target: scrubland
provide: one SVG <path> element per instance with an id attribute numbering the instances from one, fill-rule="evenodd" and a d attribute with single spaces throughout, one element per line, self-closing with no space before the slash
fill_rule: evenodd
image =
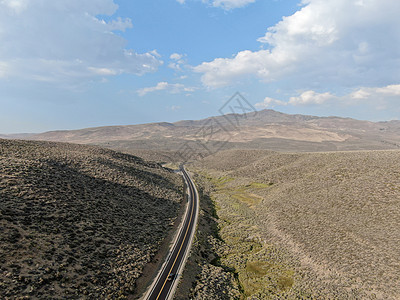
<path id="1" fill-rule="evenodd" d="M 156 164 L 147 162 L 137 157 L 95 147 L 59 143 L 0 140 L 0 299 L 40 299 L 123 299 L 135 290 L 136 279 L 141 275 L 143 268 L 151 259 L 168 233 L 176 217 L 182 198 L 182 181 L 180 177 Z"/>
<path id="2" fill-rule="evenodd" d="M 199 174 L 197 181 L 211 186 L 204 191 L 212 198 L 216 210 L 217 238 L 211 234 L 205 242 L 215 255 L 216 259 L 203 261 L 203 266 L 210 265 L 219 267 L 233 275 L 241 293 L 239 298 L 250 299 L 400 299 L 400 196 L 400 151 L 374 151 L 284 154 L 268 151 L 232 150 L 215 154 L 194 164 L 191 168 Z M 209 285 L 208 290 L 219 284 L 206 281 L 200 276 L 193 290 Z"/>

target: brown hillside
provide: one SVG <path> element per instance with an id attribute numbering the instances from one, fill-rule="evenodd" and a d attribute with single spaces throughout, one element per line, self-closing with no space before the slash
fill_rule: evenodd
<path id="1" fill-rule="evenodd" d="M 228 267 L 236 270 L 248 296 L 284 298 L 343 299 L 399 299 L 400 291 L 400 252 L 400 151 L 378 151 L 286 154 L 264 151 L 236 151 L 232 150 L 216 154 L 196 163 L 195 167 L 209 178 L 215 188 L 212 194 L 219 215 L 220 233 L 230 250 L 222 254 L 221 261 Z M 246 256 L 241 249 L 251 241 L 259 246 L 254 250 L 246 250 Z M 279 289 L 279 278 L 284 278 L 288 284 L 285 289 Z M 254 265 L 259 266 L 258 276 L 254 275 Z"/>
<path id="2" fill-rule="evenodd" d="M 399 123 L 395 121 L 387 122 L 376 122 L 362 121 L 349 118 L 331 117 L 321 117 L 301 115 L 290 115 L 271 110 L 263 110 L 258 112 L 245 115 L 235 114 L 220 116 L 199 120 L 180 121 L 175 123 L 155 123 L 125 126 L 110 126 L 67 131 L 53 131 L 30 136 L 26 139 L 68 142 L 84 144 L 94 144 L 126 152 L 138 149 L 164 151 L 176 151 L 187 145 L 195 151 L 204 150 L 205 143 L 209 153 L 220 149 L 215 145 L 222 141 L 226 143 L 224 149 L 265 149 L 290 152 L 352 150 L 371 150 L 396 149 L 400 148 L 400 138 Z"/>
<path id="3" fill-rule="evenodd" d="M 182 197 L 182 180 L 178 175 L 171 173 L 157 165 L 133 156 L 95 147 L 59 143 L 0 140 L 0 263 L 0 299 L 15 299 L 19 297 L 55 299 L 75 299 L 85 297 L 92 299 L 124 297 L 134 290 L 136 280 L 140 275 L 144 266 L 156 252 L 161 242 L 166 236 L 176 216 Z"/>

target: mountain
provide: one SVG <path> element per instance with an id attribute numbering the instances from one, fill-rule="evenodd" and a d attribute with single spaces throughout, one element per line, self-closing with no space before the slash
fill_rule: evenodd
<path id="1" fill-rule="evenodd" d="M 32 133 L 20 133 L 18 134 L 0 134 L 0 138 L 3 139 L 26 139 L 30 137 L 36 135 Z"/>
<path id="2" fill-rule="evenodd" d="M 93 144 L 132 153 L 139 150 L 176 151 L 185 147 L 205 153 L 214 153 L 218 150 L 234 148 L 239 149 L 267 149 L 271 150 L 304 152 L 315 151 L 356 150 L 400 149 L 400 121 L 374 122 L 337 117 L 321 117 L 295 114 L 291 115 L 267 109 L 261 111 L 244 114 L 234 114 L 222 115 L 199 120 L 188 120 L 171 123 L 153 123 L 137 125 L 100 127 L 65 131 L 52 131 L 28 136 L 27 139 L 52 141 L 70 142 L 82 144 Z"/>

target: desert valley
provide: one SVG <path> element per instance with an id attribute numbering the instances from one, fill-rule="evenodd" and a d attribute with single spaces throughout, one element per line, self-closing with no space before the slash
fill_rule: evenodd
<path id="1" fill-rule="evenodd" d="M 341 300 L 400 300 L 400 0 L 58 0 L 0 0 L 0 300 Z"/>
<path id="2" fill-rule="evenodd" d="M 193 247 L 176 292 L 176 299 L 283 299 L 396 299 L 400 292 L 396 283 L 400 280 L 398 247 L 400 240 L 400 174 L 398 168 L 400 164 L 400 137 L 397 133 L 398 122 L 375 123 L 350 119 L 288 115 L 269 110 L 255 114 L 210 118 L 228 127 L 229 118 L 240 117 L 243 127 L 235 130 L 231 128 L 212 137 L 216 141 L 225 139 L 222 133 L 234 137 L 215 153 L 207 153 L 200 148 L 194 150 L 198 155 L 184 163 L 193 175 L 200 193 L 200 218 Z M 141 278 L 150 262 L 157 269 L 156 262 L 166 250 L 162 243 L 178 226 L 184 198 L 182 180 L 173 171 L 179 161 L 179 144 L 198 138 L 195 134 L 200 128 L 215 126 L 206 120 L 131 126 L 94 128 L 70 132 L 64 131 L 25 136 L 25 140 L 2 139 L 0 143 L 1 173 L 1 206 L 2 242 L 1 293 L 3 298 L 26 297 L 76 298 L 80 296 L 134 298 L 144 292 L 150 281 Z M 146 144 L 142 140 L 146 132 Z"/>

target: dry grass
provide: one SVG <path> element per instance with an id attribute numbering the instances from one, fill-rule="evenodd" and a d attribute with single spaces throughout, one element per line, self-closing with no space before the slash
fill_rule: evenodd
<path id="1" fill-rule="evenodd" d="M 243 273 L 240 279 L 245 291 L 245 296 L 274 297 L 333 299 L 400 299 L 400 252 L 400 151 L 378 151 L 292 154 L 282 154 L 265 151 L 229 151 L 207 158 L 195 166 L 201 169 L 215 187 L 213 195 L 220 218 L 220 234 L 230 248 L 223 258 L 226 264 Z M 258 204 L 251 200 L 252 193 L 263 199 Z M 254 249 L 254 243 L 259 244 L 261 248 Z"/>
<path id="2" fill-rule="evenodd" d="M 149 163 L 137 157 L 95 147 L 43 142 L 29 142 L 0 140 L 0 264 L 0 299 L 28 298 L 75 299 L 85 297 L 92 299 L 109 298 L 123 298 L 132 292 L 144 266 L 156 252 L 176 216 L 182 196 L 182 182 L 180 176 L 171 173 L 154 163 Z"/>

